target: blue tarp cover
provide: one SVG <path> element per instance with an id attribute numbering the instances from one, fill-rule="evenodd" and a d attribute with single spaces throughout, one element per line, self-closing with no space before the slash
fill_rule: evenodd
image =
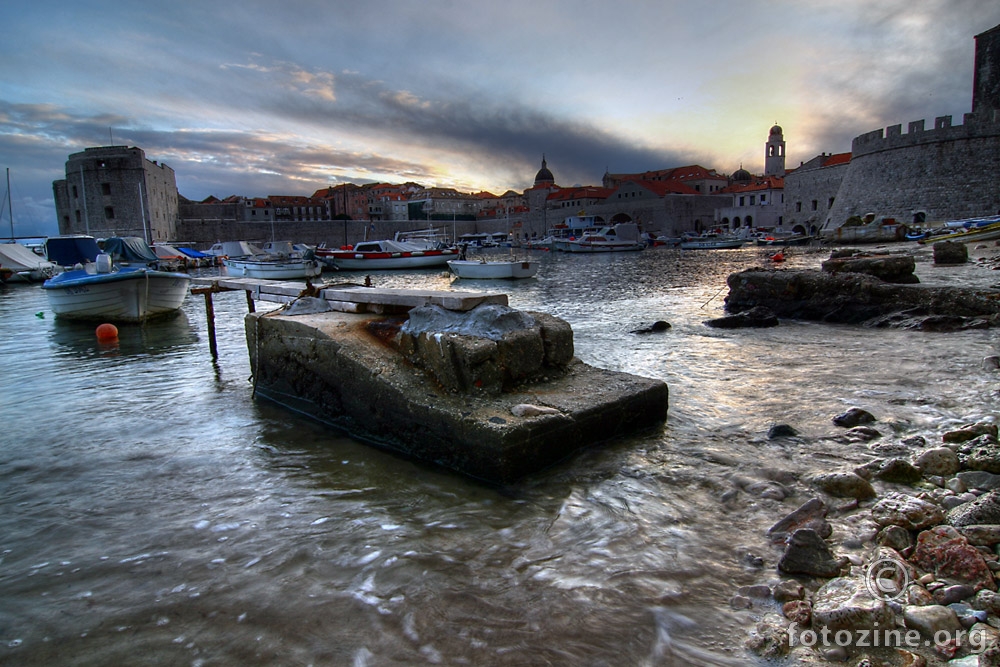
<path id="1" fill-rule="evenodd" d="M 46 256 L 50 261 L 62 266 L 70 266 L 87 261 L 96 261 L 96 256 L 100 251 L 94 238 L 89 236 L 75 236 L 71 237 L 55 237 L 47 239 L 45 243 Z"/>
<path id="2" fill-rule="evenodd" d="M 181 247 L 177 247 L 177 250 L 183 254 L 193 258 L 201 259 L 202 258 L 210 258 L 214 256 L 193 249 Z"/>

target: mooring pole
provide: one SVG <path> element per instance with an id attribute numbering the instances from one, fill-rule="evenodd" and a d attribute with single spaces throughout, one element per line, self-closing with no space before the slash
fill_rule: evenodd
<path id="1" fill-rule="evenodd" d="M 213 360 L 217 360 L 218 356 L 214 315 L 214 306 L 212 298 L 212 293 L 217 290 L 213 287 L 207 287 L 205 288 L 195 288 L 191 289 L 191 294 L 203 294 L 205 299 L 206 309 L 206 318 L 209 340 L 210 352 Z"/>

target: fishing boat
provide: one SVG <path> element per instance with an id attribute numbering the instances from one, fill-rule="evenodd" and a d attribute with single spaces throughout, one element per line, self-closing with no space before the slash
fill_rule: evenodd
<path id="1" fill-rule="evenodd" d="M 46 249 L 49 258 L 57 257 L 68 263 L 73 259 L 73 253 L 78 253 L 74 267 L 47 280 L 42 285 L 54 313 L 59 318 L 92 321 L 138 323 L 177 313 L 187 295 L 190 279 L 187 274 L 162 271 L 156 268 L 157 257 L 143 240 L 135 237 L 105 239 L 103 252 L 92 237 L 54 237 L 47 240 Z"/>
<path id="2" fill-rule="evenodd" d="M 215 243 L 205 252 L 218 258 L 229 257 L 229 258 L 246 257 L 261 254 L 262 250 L 250 243 L 245 241 L 229 241 Z"/>
<path id="3" fill-rule="evenodd" d="M 387 240 L 363 241 L 354 246 L 346 246 L 339 249 L 316 248 L 316 256 L 327 265 L 340 270 L 353 270 L 408 269 L 444 266 L 448 260 L 456 257 L 457 251 L 451 248 L 428 248 L 412 243 L 385 239 Z"/>
<path id="4" fill-rule="evenodd" d="M 684 237 L 680 244 L 680 248 L 684 250 L 691 249 L 731 249 L 743 247 L 745 241 L 738 238 L 720 235 L 711 233 L 698 236 Z"/>
<path id="5" fill-rule="evenodd" d="M 522 261 L 513 259 L 505 260 L 488 260 L 484 258 L 477 260 L 448 260 L 447 264 L 450 270 L 459 278 L 472 279 L 514 279 L 529 278 L 535 276 L 539 267 L 539 261 Z"/>

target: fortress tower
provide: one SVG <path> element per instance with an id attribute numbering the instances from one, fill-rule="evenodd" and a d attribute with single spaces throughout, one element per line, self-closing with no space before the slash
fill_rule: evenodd
<path id="1" fill-rule="evenodd" d="M 983 119 L 996 120 L 1000 119 L 1000 25 L 975 37 L 975 65 L 973 83 L 973 92 L 972 113 Z"/>

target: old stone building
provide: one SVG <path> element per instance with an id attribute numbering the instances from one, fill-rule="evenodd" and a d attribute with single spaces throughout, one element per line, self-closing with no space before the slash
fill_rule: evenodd
<path id="1" fill-rule="evenodd" d="M 91 147 L 70 155 L 66 163 L 66 178 L 52 183 L 60 234 L 87 234 L 95 236 L 138 236 L 150 243 L 176 239 L 179 200 L 174 171 L 168 165 L 148 160 L 141 148 L 122 146 Z"/>
<path id="2" fill-rule="evenodd" d="M 816 235 L 832 209 L 851 158 L 851 153 L 830 154 L 824 153 L 802 164 L 797 168 L 787 172 L 784 181 L 784 222 L 787 229 L 797 234 Z"/>

